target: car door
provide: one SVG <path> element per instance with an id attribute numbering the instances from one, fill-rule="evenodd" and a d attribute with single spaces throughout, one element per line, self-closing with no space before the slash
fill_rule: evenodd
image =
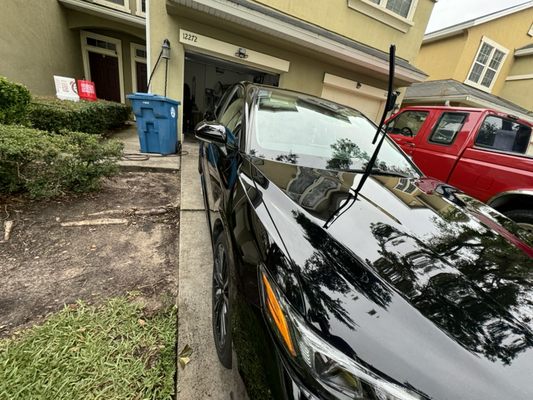
<path id="1" fill-rule="evenodd" d="M 449 180 L 450 184 L 458 187 L 470 195 L 486 202 L 495 195 L 503 192 L 533 187 L 533 160 L 528 151 L 532 137 L 532 127 L 509 117 L 489 114 L 484 119 L 471 143 L 465 150 Z"/>
<path id="2" fill-rule="evenodd" d="M 209 218 L 213 229 L 217 219 L 224 218 L 220 213 L 223 208 L 224 202 L 224 194 L 228 188 L 232 186 L 236 178 L 236 152 L 232 151 L 228 151 L 226 147 L 210 143 L 203 146 L 204 156 L 204 163 L 203 167 L 207 200 L 209 208 Z M 236 143 L 241 131 L 242 118 L 244 109 L 244 89 L 241 85 L 237 85 L 231 89 L 225 104 L 219 108 L 217 116 L 217 122 L 226 128 L 227 141 Z"/>
<path id="3" fill-rule="evenodd" d="M 387 132 L 394 141 L 399 144 L 406 154 L 411 155 L 415 146 L 414 141 L 419 132 L 427 125 L 430 114 L 430 112 L 426 110 L 406 110 L 401 112 L 387 123 Z"/>
<path id="4" fill-rule="evenodd" d="M 463 111 L 446 111 L 441 113 L 437 120 L 432 126 L 428 127 L 429 134 L 421 136 L 415 142 L 415 146 L 412 154 L 413 160 L 426 175 L 447 182 L 450 175 L 467 142 L 470 133 L 475 127 L 479 113 Z"/>

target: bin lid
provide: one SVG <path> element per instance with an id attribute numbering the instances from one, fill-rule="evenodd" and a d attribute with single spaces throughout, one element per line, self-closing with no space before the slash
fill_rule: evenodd
<path id="1" fill-rule="evenodd" d="M 179 101 L 163 96 L 155 94 L 149 93 L 138 92 L 127 95 L 128 100 L 161 101 L 176 105 L 180 105 L 181 103 Z"/>

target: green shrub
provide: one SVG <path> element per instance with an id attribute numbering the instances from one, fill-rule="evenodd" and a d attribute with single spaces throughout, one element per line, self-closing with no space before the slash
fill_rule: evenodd
<path id="1" fill-rule="evenodd" d="M 11 82 L 4 77 L 0 76 L 0 124 L 7 124 L 22 123 L 25 121 L 28 105 L 31 100 L 31 95 L 28 89 L 23 85 Z"/>
<path id="2" fill-rule="evenodd" d="M 69 131 L 76 131 L 94 134 L 102 134 L 110 130 L 123 126 L 130 116 L 130 107 L 124 104 L 100 100 L 93 102 L 85 101 L 75 102 L 41 97 L 36 99 L 30 104 L 28 115 L 30 123 L 34 128 L 56 133 L 61 133 L 66 130 Z"/>
<path id="3" fill-rule="evenodd" d="M 62 135 L 57 135 L 42 131 L 21 126 L 11 125 L 0 125 L 0 192 L 7 193 L 26 191 L 33 197 L 47 197 L 59 195 L 68 191 L 81 192 L 88 191 L 98 188 L 101 177 L 110 176 L 118 172 L 117 160 L 122 156 L 122 143 L 104 140 L 98 136 L 75 132 L 66 132 Z"/>

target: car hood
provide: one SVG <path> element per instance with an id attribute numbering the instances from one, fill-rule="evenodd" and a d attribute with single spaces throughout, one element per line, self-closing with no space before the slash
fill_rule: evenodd
<path id="1" fill-rule="evenodd" d="M 303 297 L 305 318 L 324 339 L 370 368 L 433 399 L 533 399 L 531 376 L 533 369 L 533 274 L 532 250 L 527 233 L 487 206 L 438 181 L 429 178 L 413 179 L 390 176 L 370 176 L 355 202 L 347 194 L 358 184 L 361 174 L 314 169 L 291 164 L 252 158 L 250 168 L 281 245 L 291 259 Z"/>

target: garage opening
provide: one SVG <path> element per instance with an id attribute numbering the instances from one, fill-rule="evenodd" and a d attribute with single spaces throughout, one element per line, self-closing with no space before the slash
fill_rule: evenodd
<path id="1" fill-rule="evenodd" d="M 275 86 L 279 86 L 279 75 L 251 68 L 247 66 L 206 55 L 192 52 L 186 52 L 185 57 L 183 111 L 183 129 L 186 134 L 192 132 L 197 123 L 201 121 L 206 111 L 212 110 L 228 87 L 241 81 L 246 81 Z"/>

